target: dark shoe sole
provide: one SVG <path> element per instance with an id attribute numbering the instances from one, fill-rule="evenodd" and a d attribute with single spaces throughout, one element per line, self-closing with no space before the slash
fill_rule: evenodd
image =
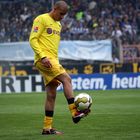
<path id="1" fill-rule="evenodd" d="M 59 131 L 53 129 L 47 130 L 43 129 L 42 134 L 43 135 L 62 135 L 63 133 Z"/>
<path id="2" fill-rule="evenodd" d="M 81 114 L 80 115 L 76 117 L 72 117 L 72 119 L 74 123 L 78 123 L 81 119 L 82 118 L 86 115 L 83 113 Z"/>

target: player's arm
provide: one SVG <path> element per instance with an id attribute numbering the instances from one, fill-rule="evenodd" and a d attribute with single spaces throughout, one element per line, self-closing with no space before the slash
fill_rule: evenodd
<path id="1" fill-rule="evenodd" d="M 38 17 L 38 18 L 35 19 L 33 23 L 32 29 L 30 35 L 29 41 L 32 48 L 36 54 L 40 57 L 41 61 L 45 66 L 49 68 L 52 67 L 52 66 L 49 59 L 47 57 L 44 53 L 44 52 L 39 45 L 38 41 L 40 36 L 44 30 L 45 28 L 44 24 L 43 26 L 43 21 L 42 19 Z"/>
<path id="2" fill-rule="evenodd" d="M 45 57 L 46 57 L 43 51 L 40 46 L 38 40 L 39 42 L 39 38 L 43 31 L 44 31 L 45 27 L 43 23 L 43 20 L 39 17 L 38 17 L 34 20 L 32 28 L 30 35 L 30 38 L 29 39 L 30 45 L 34 51 L 40 58 L 41 59 Z"/>

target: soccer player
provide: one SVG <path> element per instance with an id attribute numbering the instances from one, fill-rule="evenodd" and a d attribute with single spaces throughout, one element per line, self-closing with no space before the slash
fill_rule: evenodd
<path id="1" fill-rule="evenodd" d="M 68 75 L 63 67 L 59 64 L 58 55 L 58 50 L 60 39 L 61 26 L 60 22 L 68 11 L 68 6 L 66 2 L 62 1 L 57 1 L 54 5 L 52 10 L 48 13 L 42 14 L 35 18 L 30 35 L 30 37 L 29 41 L 32 48 L 35 54 L 35 60 L 34 62 L 36 67 L 39 71 L 43 77 L 47 95 L 46 97 L 45 108 L 45 113 L 44 124 L 42 133 L 43 135 L 56 134 L 58 135 L 63 133 L 56 130 L 52 128 L 54 110 L 56 95 L 56 90 L 60 83 L 62 83 L 64 91 L 64 94 L 66 98 L 68 103 L 69 109 L 72 115 L 72 119 L 74 123 L 78 123 L 79 122 L 81 118 L 85 117 L 89 112 L 89 111 L 80 113 L 82 112 L 77 111 L 76 107 L 74 103 L 74 97 L 72 89 L 71 79 L 69 75 Z"/>

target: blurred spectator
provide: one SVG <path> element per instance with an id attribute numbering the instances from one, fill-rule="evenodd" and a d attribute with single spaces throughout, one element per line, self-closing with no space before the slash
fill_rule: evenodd
<path id="1" fill-rule="evenodd" d="M 114 30 L 112 32 L 112 37 L 119 38 L 120 40 L 123 34 L 119 26 L 114 27 Z"/>
<path id="2" fill-rule="evenodd" d="M 112 55 L 113 61 L 115 63 L 119 63 L 120 62 L 118 58 L 117 58 L 115 54 Z"/>
<path id="3" fill-rule="evenodd" d="M 140 0 L 99 0 L 66 0 L 70 7 L 69 12 L 65 18 L 62 22 L 63 27 L 62 36 L 62 40 L 99 40 L 106 39 L 114 37 L 120 38 L 124 44 L 136 44 L 140 43 Z M 52 4 L 53 0 L 12 0 L 14 1 L 8 0 L 4 0 L 6 1 L 0 0 L 0 15 L 1 13 L 0 20 L 0 42 L 28 41 L 29 36 L 33 19 L 38 15 L 46 12 L 51 9 Z"/>
<path id="4" fill-rule="evenodd" d="M 140 35 L 140 9 L 137 13 L 136 17 L 137 29 L 137 34 Z"/>

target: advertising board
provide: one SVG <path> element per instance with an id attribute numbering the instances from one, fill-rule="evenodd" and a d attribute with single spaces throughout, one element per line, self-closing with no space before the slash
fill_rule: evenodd
<path id="1" fill-rule="evenodd" d="M 140 73 L 119 73 L 115 74 L 83 74 L 71 75 L 72 79 L 73 90 L 104 90 L 123 89 L 139 89 L 140 87 Z M 0 77 L 0 93 L 11 93 L 30 92 L 40 92 L 45 91 L 45 89 L 43 83 L 43 78 L 39 75 L 30 75 L 26 76 L 4 76 Z M 62 86 L 61 84 L 58 88 L 58 90 L 62 90 Z"/>

